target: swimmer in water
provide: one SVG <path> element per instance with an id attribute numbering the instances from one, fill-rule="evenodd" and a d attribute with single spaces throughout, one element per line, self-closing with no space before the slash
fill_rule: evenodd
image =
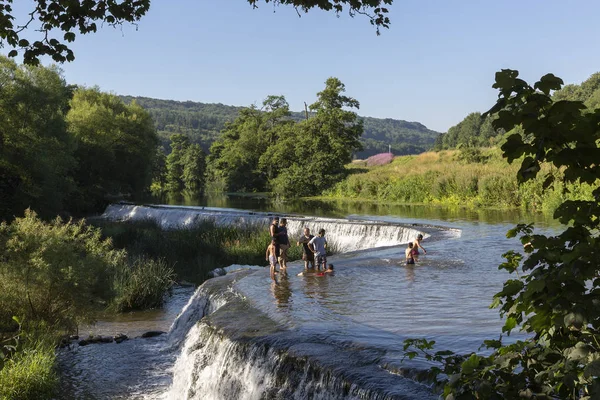
<path id="1" fill-rule="evenodd" d="M 413 247 L 414 247 L 412 242 L 409 242 L 405 252 L 406 265 L 416 264 L 415 263 L 413 252 Z"/>
<path id="2" fill-rule="evenodd" d="M 424 254 L 427 254 L 426 250 L 421 246 L 421 242 L 423 239 L 423 235 L 421 234 L 419 234 L 413 243 L 413 256 L 418 256 L 419 254 L 419 248 L 421 248 L 422 249 Z"/>

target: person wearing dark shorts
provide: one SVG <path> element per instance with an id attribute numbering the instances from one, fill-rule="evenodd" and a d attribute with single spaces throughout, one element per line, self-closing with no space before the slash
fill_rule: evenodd
<path id="1" fill-rule="evenodd" d="M 275 241 L 275 247 L 276 257 L 278 258 L 280 257 L 280 253 L 279 232 L 279 217 L 274 217 L 272 223 L 269 228 L 271 239 Z"/>
<path id="2" fill-rule="evenodd" d="M 304 227 L 303 236 L 301 236 L 297 242 L 297 246 L 298 245 L 302 244 L 303 250 L 302 259 L 304 262 L 305 269 L 309 269 L 309 262 L 312 268 L 316 267 L 315 266 L 314 254 L 309 248 L 308 244 L 315 236 L 310 234 L 310 230 L 308 227 Z"/>

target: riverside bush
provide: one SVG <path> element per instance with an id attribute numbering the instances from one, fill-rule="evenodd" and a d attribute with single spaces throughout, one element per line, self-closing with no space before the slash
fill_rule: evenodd
<path id="1" fill-rule="evenodd" d="M 143 257 L 137 257 L 129 264 L 123 266 L 117 270 L 115 278 L 115 288 L 117 295 L 112 304 L 112 308 L 120 312 L 138 309 L 146 309 L 159 307 L 163 305 L 164 299 L 164 294 L 171 288 L 175 275 L 173 268 L 163 259 L 154 260 Z"/>
<path id="2" fill-rule="evenodd" d="M 15 219 L 10 225 L 5 223 L 0 224 L 0 304 L 0 328 L 9 329 L 12 324 L 12 316 L 16 315 L 27 321 L 44 321 L 51 326 L 58 326 L 66 330 L 75 330 L 78 322 L 90 320 L 93 310 L 110 300 L 113 294 L 112 274 L 116 267 L 126 262 L 126 256 L 123 251 L 114 249 L 110 240 L 103 239 L 99 230 L 85 225 L 83 221 L 77 223 L 65 222 L 58 218 L 48 224 L 38 218 L 35 212 L 27 210 L 24 217 Z"/>

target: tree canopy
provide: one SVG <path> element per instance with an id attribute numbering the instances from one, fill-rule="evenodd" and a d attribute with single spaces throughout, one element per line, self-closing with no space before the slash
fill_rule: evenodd
<path id="1" fill-rule="evenodd" d="M 52 0 L 32 0 L 31 10 L 23 20 L 17 20 L 13 8 L 14 0 L 0 0 L 0 48 L 6 45 L 12 48 L 8 55 L 15 58 L 21 51 L 25 64 L 38 65 L 41 56 L 49 56 L 56 62 L 74 61 L 75 56 L 68 44 L 76 39 L 76 35 L 96 32 L 99 26 L 106 25 L 114 27 L 127 23 L 137 23 L 150 9 L 150 0 L 108 0 L 88 1 Z M 293 6 L 299 12 L 308 12 L 313 8 L 340 13 L 346 10 L 350 16 L 361 15 L 366 16 L 379 34 L 381 28 L 388 28 L 390 23 L 386 6 L 392 4 L 393 0 L 263 0 L 268 4 Z M 258 7 L 262 0 L 245 0 L 253 7 Z M 31 30 L 36 32 L 36 40 L 31 41 L 26 38 Z"/>
<path id="2" fill-rule="evenodd" d="M 68 209 L 73 212 L 86 212 L 100 209 L 106 202 L 106 196 L 141 193 L 150 186 L 152 169 L 158 141 L 150 115 L 137 104 L 124 104 L 117 96 L 101 92 L 97 89 L 76 88 L 68 85 L 56 67 L 20 66 L 6 57 L 0 57 L 0 220 L 9 219 L 22 214 L 25 208 L 30 207 L 46 218 Z"/>
<path id="3" fill-rule="evenodd" d="M 268 96 L 260 110 L 253 106 L 241 111 L 239 117 L 224 130 L 223 136 L 212 145 L 208 159 L 208 179 L 226 191 L 259 191 L 270 190 L 286 197 L 295 197 L 315 194 L 341 179 L 345 172 L 344 165 L 351 161 L 353 153 L 361 148 L 359 139 L 363 130 L 362 122 L 354 111 L 346 109 L 359 107 L 358 101 L 343 94 L 345 90 L 344 84 L 338 78 L 328 78 L 323 91 L 319 92 L 317 101 L 310 106 L 313 116 L 297 123 L 290 118 L 289 105 L 283 96 Z"/>

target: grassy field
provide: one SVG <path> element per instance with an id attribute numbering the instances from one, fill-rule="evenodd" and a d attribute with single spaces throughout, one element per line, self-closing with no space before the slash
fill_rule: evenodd
<path id="1" fill-rule="evenodd" d="M 570 185 L 565 188 L 560 181 L 561 172 L 546 164 L 542 169 L 542 174 L 536 179 L 519 186 L 516 177 L 519 163 L 508 164 L 497 147 L 471 151 L 456 150 L 436 152 L 429 152 L 418 155 L 396 157 L 391 163 L 385 165 L 369 167 L 363 162 L 356 162 L 348 166 L 350 175 L 324 194 L 328 198 L 345 198 L 402 203 L 451 205 L 473 208 L 495 208 L 504 209 L 519 208 L 533 212 L 553 213 L 557 206 L 567 198 L 590 199 L 593 188 L 589 185 Z M 543 193 L 542 188 L 545 173 L 553 173 L 558 179 L 555 189 Z"/>

